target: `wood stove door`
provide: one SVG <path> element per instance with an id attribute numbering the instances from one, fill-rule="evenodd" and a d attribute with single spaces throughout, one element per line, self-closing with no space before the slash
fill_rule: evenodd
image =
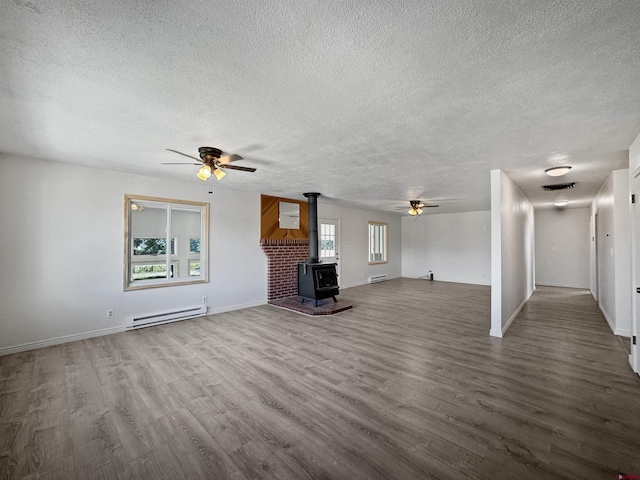
<path id="1" fill-rule="evenodd" d="M 338 281 L 340 284 L 340 250 L 339 219 L 335 219 L 319 218 L 318 222 L 319 244 L 319 254 L 320 260 L 324 263 L 337 263 L 336 268 L 338 275 Z"/>

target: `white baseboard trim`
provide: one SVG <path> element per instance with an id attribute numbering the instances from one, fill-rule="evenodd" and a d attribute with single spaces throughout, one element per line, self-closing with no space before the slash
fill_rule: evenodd
<path id="1" fill-rule="evenodd" d="M 216 308 L 207 308 L 207 315 L 211 315 L 233 311 L 238 310 L 260 306 L 268 304 L 267 299 L 263 300 L 241 304 L 234 305 Z"/>
<path id="2" fill-rule="evenodd" d="M 490 335 L 496 337 L 502 338 L 508 329 L 520 312 L 524 306 L 530 299 L 535 289 L 532 289 L 527 296 L 516 309 L 504 326 L 503 326 L 501 330 L 493 329 L 493 327 L 490 331 Z"/>
<path id="3" fill-rule="evenodd" d="M 617 327 L 614 331 L 614 334 L 618 336 L 622 336 L 624 337 L 631 338 L 631 331 L 623 329 L 618 329 Z"/>
<path id="4" fill-rule="evenodd" d="M 630 330 L 616 328 L 615 324 L 601 304 L 598 304 L 599 308 L 607 322 L 614 335 L 616 335 L 630 338 L 632 335 Z"/>
<path id="5" fill-rule="evenodd" d="M 122 326 L 115 327 L 76 334 L 44 340 L 22 344 L 20 345 L 0 348 L 0 356 L 32 350 L 57 345 L 88 339 L 101 336 L 124 332 L 125 328 L 123 324 Z"/>
<path id="6" fill-rule="evenodd" d="M 503 337 L 503 333 L 501 330 L 497 330 L 491 329 L 490 332 L 490 336 L 501 338 Z"/>
<path id="7" fill-rule="evenodd" d="M 491 282 L 490 281 L 484 282 L 479 282 L 467 280 L 454 279 L 444 278 L 434 278 L 434 281 L 462 284 L 472 285 L 491 286 Z"/>
<path id="8" fill-rule="evenodd" d="M 537 282 L 536 285 L 541 286 L 557 287 L 564 288 L 572 288 L 579 289 L 588 290 L 591 288 L 587 285 L 563 284 L 559 283 L 549 283 Z"/>
<path id="9" fill-rule="evenodd" d="M 75 341 L 88 339 L 101 336 L 125 332 L 125 325 L 81 333 L 50 339 L 27 343 L 19 345 L 0 348 L 0 356 L 32 350 L 57 345 L 68 343 Z M 268 304 L 265 300 L 218 308 L 207 308 L 207 315 L 221 313 L 259 306 Z"/>
<path id="10" fill-rule="evenodd" d="M 369 285 L 368 281 L 369 280 L 365 279 L 364 280 L 357 282 L 346 284 L 342 284 L 338 286 L 341 290 L 360 286 Z M 408 277 L 403 277 L 399 275 L 393 276 L 389 275 L 388 281 L 389 280 L 391 280 L 401 278 L 410 278 Z M 383 282 L 377 282 L 380 283 L 385 283 Z"/>
<path id="11" fill-rule="evenodd" d="M 439 278 L 434 278 L 434 281 L 453 283 L 472 285 L 492 286 L 490 281 L 483 282 L 479 281 L 462 280 L 458 279 L 441 278 L 437 277 Z M 402 278 L 418 279 L 423 280 L 427 280 L 419 277 L 411 277 L 403 276 Z"/>
<path id="12" fill-rule="evenodd" d="M 339 287 L 341 290 L 355 287 L 359 286 L 368 285 L 368 282 L 365 280 L 361 282 L 352 283 L 343 285 L 339 285 Z"/>
<path id="13" fill-rule="evenodd" d="M 614 323 L 600 303 L 598 303 L 598 306 L 605 319 L 609 325 L 610 328 L 613 333 L 616 334 L 615 331 L 615 325 Z"/>

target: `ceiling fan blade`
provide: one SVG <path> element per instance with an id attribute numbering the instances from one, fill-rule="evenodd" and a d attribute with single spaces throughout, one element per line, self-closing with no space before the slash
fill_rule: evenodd
<path id="1" fill-rule="evenodd" d="M 166 149 L 166 150 L 186 157 L 191 158 L 201 163 L 202 163 L 200 159 L 184 153 L 180 152 L 176 150 L 170 149 Z"/>
<path id="2" fill-rule="evenodd" d="M 220 158 L 219 160 L 221 164 L 226 164 L 240 160 L 244 159 L 243 158 L 242 156 L 235 154 L 223 154 Z"/>
<path id="3" fill-rule="evenodd" d="M 218 165 L 216 165 L 220 168 L 221 168 L 244 171 L 251 172 L 255 172 L 257 168 L 248 167 L 244 167 L 227 164 L 222 164 L 222 163 Z"/>
<path id="4" fill-rule="evenodd" d="M 441 206 L 437 204 L 426 204 L 428 205 L 424 205 L 421 207 L 419 208 L 433 208 Z"/>
<path id="5" fill-rule="evenodd" d="M 172 162 L 161 162 L 162 165 L 201 165 L 201 163 L 196 163 Z"/>

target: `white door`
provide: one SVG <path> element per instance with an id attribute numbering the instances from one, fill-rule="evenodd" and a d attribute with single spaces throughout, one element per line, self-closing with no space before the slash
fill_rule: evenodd
<path id="1" fill-rule="evenodd" d="M 632 275 L 633 281 L 632 323 L 631 357 L 630 362 L 633 369 L 636 373 L 640 374 L 640 350 L 637 341 L 640 331 L 640 294 L 638 290 L 640 286 L 640 187 L 640 172 L 636 171 L 633 180 L 632 192 L 635 196 L 635 202 L 632 206 L 633 214 L 633 226 L 632 243 L 633 247 L 632 258 L 633 271 Z M 634 346 L 634 339 L 637 340 Z"/>
<path id="2" fill-rule="evenodd" d="M 339 219 L 333 219 L 319 218 L 319 236 L 320 250 L 319 254 L 321 262 L 330 263 L 336 263 L 336 269 L 339 277 L 340 275 L 340 259 L 339 250 L 340 246 L 339 227 Z"/>

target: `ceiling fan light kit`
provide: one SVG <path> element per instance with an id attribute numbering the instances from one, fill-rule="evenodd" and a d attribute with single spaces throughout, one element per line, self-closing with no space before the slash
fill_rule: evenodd
<path id="1" fill-rule="evenodd" d="M 567 173 L 571 170 L 572 166 L 558 166 L 554 167 L 548 168 L 545 171 L 546 174 L 550 176 L 556 177 L 561 176 Z"/>
<path id="2" fill-rule="evenodd" d="M 213 173 L 217 180 L 221 180 L 227 173 L 220 169 L 228 169 L 249 172 L 255 172 L 256 168 L 231 165 L 230 163 L 238 160 L 242 160 L 242 156 L 235 154 L 227 154 L 216 148 L 212 147 L 201 147 L 198 149 L 200 158 L 199 159 L 190 155 L 171 149 L 167 150 L 195 160 L 199 162 L 194 164 L 188 163 L 183 163 L 187 165 L 202 165 L 196 174 L 201 181 L 207 181 Z M 174 164 L 172 163 L 164 163 L 167 164 Z"/>
<path id="3" fill-rule="evenodd" d="M 212 172 L 211 167 L 208 165 L 204 165 L 204 166 L 200 168 L 196 175 L 201 180 L 205 181 L 211 176 Z"/>

